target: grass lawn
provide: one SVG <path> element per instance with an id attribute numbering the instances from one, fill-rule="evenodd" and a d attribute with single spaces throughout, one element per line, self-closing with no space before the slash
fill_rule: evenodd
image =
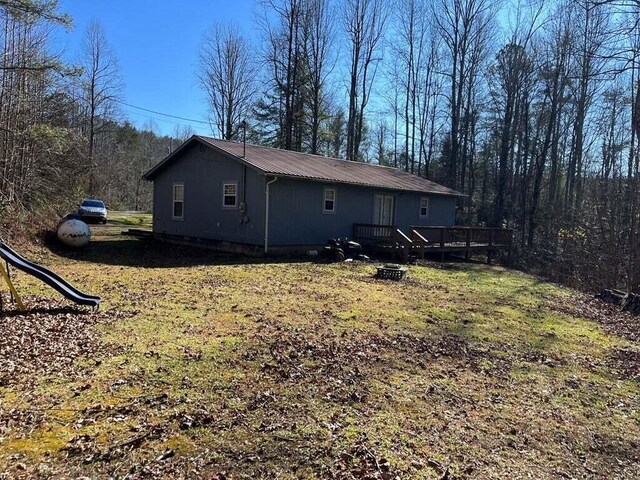
<path id="1" fill-rule="evenodd" d="M 411 267 L 406 282 L 373 280 L 374 266 L 363 264 L 320 264 L 227 257 L 207 251 L 138 241 L 119 236 L 113 228 L 95 227 L 94 239 L 85 251 L 40 251 L 34 257 L 85 291 L 104 296 L 99 315 L 61 308 L 2 318 L 0 323 L 18 333 L 0 343 L 0 473 L 0 478 L 331 478 L 385 479 L 530 478 L 640 478 L 640 396 L 637 342 L 617 336 L 594 320 L 605 315 L 572 291 L 500 267 L 475 264 L 437 264 Z M 14 283 L 32 306 L 60 296 L 35 279 L 17 272 Z M 36 362 L 11 371 L 11 357 L 29 348 L 42 324 Z M 29 326 L 32 337 L 19 333 L 22 323 Z M 129 220 L 114 216 L 125 227 Z"/>
<path id="2" fill-rule="evenodd" d="M 152 228 L 152 219 L 150 213 L 138 212 L 121 212 L 116 211 L 112 212 L 109 212 L 109 225 L 142 228 Z M 99 230 L 98 230 L 98 233 L 105 233 Z"/>

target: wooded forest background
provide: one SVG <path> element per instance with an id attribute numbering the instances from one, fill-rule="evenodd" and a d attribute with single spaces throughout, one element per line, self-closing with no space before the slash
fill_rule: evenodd
<path id="1" fill-rule="evenodd" d="M 217 137 L 240 140 L 246 120 L 248 141 L 286 149 L 395 166 L 459 190 L 467 196 L 459 205 L 458 224 L 505 226 L 515 230 L 517 264 L 562 282 L 590 289 L 616 286 L 637 293 L 640 289 L 639 135 L 640 127 L 640 0 L 264 0 L 256 2 L 255 38 L 244 38 L 236 25 L 215 23 L 202 41 L 199 67 L 194 73 L 209 101 L 211 133 Z M 125 119 L 119 107 L 124 101 L 117 57 L 98 21 L 90 24 L 73 63 L 64 62 L 51 46 L 54 29 L 70 28 L 72 19 L 59 12 L 56 0 L 0 0 L 0 216 L 31 216 L 44 209 L 63 211 L 86 195 L 103 198 L 112 208 L 151 209 L 150 186 L 141 175 L 193 132 L 188 127 L 178 128 L 172 137 L 159 135 L 151 124 L 138 129 Z"/>

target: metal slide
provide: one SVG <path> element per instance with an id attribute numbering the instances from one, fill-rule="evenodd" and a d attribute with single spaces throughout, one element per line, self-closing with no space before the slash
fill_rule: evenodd
<path id="1" fill-rule="evenodd" d="M 101 301 L 101 297 L 84 294 L 56 274 L 41 266 L 27 260 L 20 256 L 5 244 L 0 241 L 0 257 L 18 269 L 39 279 L 60 293 L 68 299 L 78 304 L 97 307 Z"/>

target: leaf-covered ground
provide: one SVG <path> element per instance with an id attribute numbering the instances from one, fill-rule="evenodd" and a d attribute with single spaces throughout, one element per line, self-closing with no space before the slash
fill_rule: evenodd
<path id="1" fill-rule="evenodd" d="M 17 286 L 35 312 L 3 316 L 0 355 L 0 478 L 355 478 L 359 479 L 562 478 L 640 478 L 640 350 L 636 320 L 571 291 L 504 268 L 473 264 L 435 264 L 411 267 L 406 282 L 373 280 L 374 267 L 364 264 L 319 265 L 314 263 L 240 259 L 195 249 L 130 240 L 116 235 L 113 228 L 96 227 L 94 240 L 84 252 L 44 251 L 36 258 L 90 293 L 106 298 L 99 312 L 72 308 L 36 279 L 15 273 Z"/>

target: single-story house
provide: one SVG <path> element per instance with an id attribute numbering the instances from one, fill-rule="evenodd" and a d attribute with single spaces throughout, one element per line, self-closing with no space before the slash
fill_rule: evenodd
<path id="1" fill-rule="evenodd" d="M 432 226 L 451 226 L 455 223 L 457 199 L 460 193 L 425 179 L 391 167 L 362 163 L 199 136 L 193 136 L 145 174 L 146 179 L 154 182 L 153 197 L 153 231 L 156 236 L 176 240 L 199 241 L 250 252 L 300 251 L 325 244 L 327 239 L 350 236 L 354 224 L 394 225 L 403 230 L 413 225 Z"/>

